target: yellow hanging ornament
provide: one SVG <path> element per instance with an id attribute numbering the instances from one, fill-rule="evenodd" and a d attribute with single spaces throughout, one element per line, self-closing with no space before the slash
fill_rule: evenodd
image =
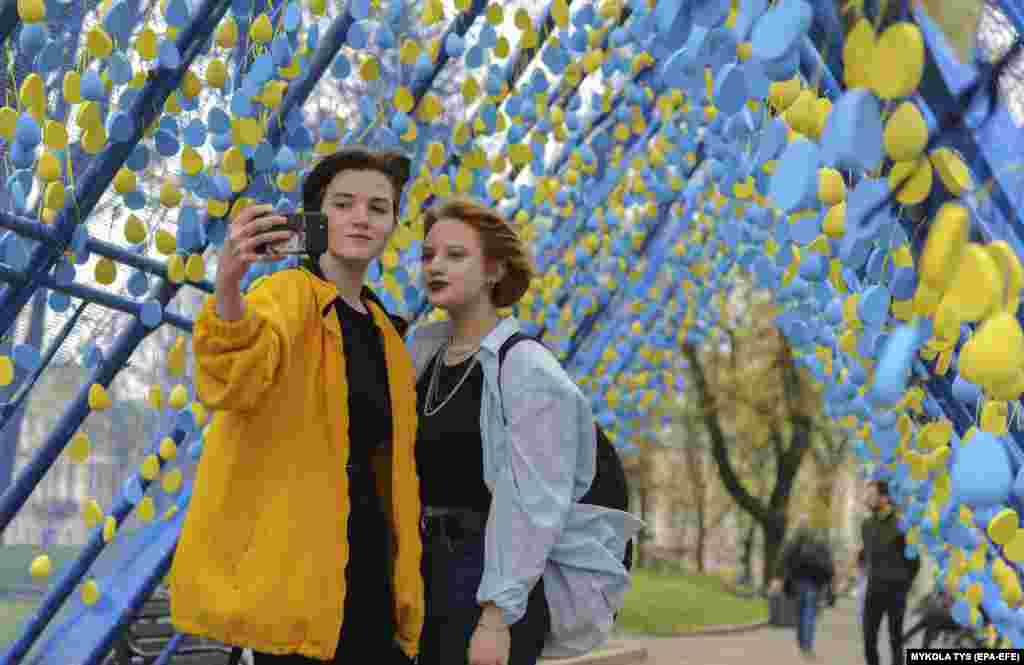
<path id="1" fill-rule="evenodd" d="M 151 385 L 147 393 L 146 403 L 152 408 L 158 410 L 162 407 L 163 399 L 161 386 L 157 385 Z"/>
<path id="2" fill-rule="evenodd" d="M 90 409 L 94 411 L 102 411 L 112 407 L 112 402 L 104 386 L 98 383 L 93 383 L 90 387 L 88 394 L 88 404 Z"/>
<path id="3" fill-rule="evenodd" d="M 29 24 L 43 22 L 46 18 L 46 8 L 43 0 L 17 0 L 17 10 L 19 18 L 25 23 Z"/>
<path id="4" fill-rule="evenodd" d="M 205 74 L 207 83 L 212 87 L 218 89 L 222 89 L 226 83 L 227 77 L 227 69 L 225 64 L 222 60 L 214 58 L 208 63 Z"/>
<path id="5" fill-rule="evenodd" d="M 76 464 L 81 464 L 88 460 L 91 449 L 91 443 L 90 438 L 87 433 L 80 431 L 73 436 L 70 441 L 68 447 L 68 453 L 72 462 Z"/>
<path id="6" fill-rule="evenodd" d="M 134 46 L 135 50 L 143 61 L 152 61 L 158 56 L 158 38 L 155 32 L 151 28 L 145 27 L 138 33 L 135 39 Z"/>
<path id="7" fill-rule="evenodd" d="M 174 235 L 163 229 L 157 229 L 155 236 L 155 245 L 158 252 L 162 255 L 167 256 L 173 253 L 176 249 L 176 239 Z"/>
<path id="8" fill-rule="evenodd" d="M 76 70 L 71 70 L 65 73 L 62 84 L 62 91 L 65 101 L 69 104 L 78 104 L 83 101 L 80 94 L 81 75 Z"/>
<path id="9" fill-rule="evenodd" d="M 191 254 L 186 261 L 185 266 L 185 276 L 188 281 L 195 282 L 199 282 L 203 280 L 205 276 L 205 266 L 202 255 L 198 254 Z"/>
<path id="10" fill-rule="evenodd" d="M 151 481 L 155 479 L 159 473 L 160 469 L 160 465 L 159 458 L 153 454 L 149 454 L 144 459 L 140 466 L 140 474 L 143 479 L 147 481 Z"/>
<path id="11" fill-rule="evenodd" d="M 96 58 L 105 58 L 113 52 L 113 41 L 103 28 L 100 25 L 96 25 L 87 33 L 86 44 L 89 54 Z"/>
<path id="12" fill-rule="evenodd" d="M 182 472 L 180 468 L 175 468 L 164 474 L 162 481 L 162 490 L 168 494 L 175 494 L 180 490 L 182 483 Z"/>
<path id="13" fill-rule="evenodd" d="M 98 526 L 103 518 L 103 512 L 98 502 L 95 499 L 91 498 L 84 503 L 82 510 L 82 515 L 86 528 L 90 530 Z"/>
<path id="14" fill-rule="evenodd" d="M 117 267 L 114 261 L 106 257 L 100 257 L 95 266 L 95 277 L 98 283 L 105 285 L 113 284 L 116 278 L 117 272 Z"/>
<path id="15" fill-rule="evenodd" d="M 139 503 L 136 510 L 136 514 L 139 520 L 144 523 L 149 523 L 155 518 L 156 512 L 155 504 L 152 497 L 146 496 L 145 495 Z"/>
<path id="16" fill-rule="evenodd" d="M 115 517 L 108 515 L 104 520 L 102 535 L 104 543 L 110 543 L 114 538 L 117 528 L 117 522 Z"/>
<path id="17" fill-rule="evenodd" d="M 13 380 L 15 372 L 12 360 L 9 355 L 0 355 L 0 386 L 8 386 Z"/>
<path id="18" fill-rule="evenodd" d="M 266 13 L 261 13 L 253 23 L 249 32 L 250 37 L 257 43 L 262 45 L 270 42 L 273 36 L 273 27 Z"/>
<path id="19" fill-rule="evenodd" d="M 45 152 L 40 155 L 36 168 L 36 177 L 43 182 L 48 182 L 57 180 L 62 177 L 62 171 L 61 164 L 55 155 L 49 152 Z"/>
<path id="20" fill-rule="evenodd" d="M 872 51 L 871 74 L 872 87 L 879 97 L 886 100 L 910 96 L 917 88 L 922 78 L 925 56 L 924 41 L 918 26 L 911 22 L 899 22 L 890 26 L 879 38 Z"/>
<path id="21" fill-rule="evenodd" d="M 898 106 L 889 118 L 885 126 L 883 137 L 885 150 L 891 160 L 898 162 L 912 161 L 920 156 L 927 142 L 928 134 L 927 126 L 921 112 L 913 102 L 905 101 Z"/>
<path id="22" fill-rule="evenodd" d="M 239 35 L 237 23 L 233 17 L 228 16 L 219 23 L 215 38 L 216 42 L 219 47 L 230 50 L 236 45 Z"/>
<path id="23" fill-rule="evenodd" d="M 126 241 L 131 244 L 139 244 L 145 241 L 147 233 L 146 228 L 139 218 L 131 213 L 125 223 L 124 230 L 124 236 Z"/>
<path id="24" fill-rule="evenodd" d="M 135 191 L 137 187 L 137 178 L 135 172 L 125 167 L 121 167 L 117 172 L 114 178 L 113 185 L 117 193 L 124 194 Z"/>
<path id="25" fill-rule="evenodd" d="M 30 565 L 30 575 L 35 579 L 45 579 L 52 573 L 52 563 L 50 557 L 45 554 L 35 556 Z"/>
<path id="26" fill-rule="evenodd" d="M 945 203 L 939 210 L 929 232 L 919 263 L 919 271 L 922 281 L 941 293 L 954 277 L 967 244 L 970 220 L 968 211 L 963 205 L 956 203 Z"/>
<path id="27" fill-rule="evenodd" d="M 172 388 L 169 399 L 169 404 L 171 408 L 178 410 L 184 408 L 188 401 L 188 392 L 185 386 L 180 384 L 177 384 Z"/>

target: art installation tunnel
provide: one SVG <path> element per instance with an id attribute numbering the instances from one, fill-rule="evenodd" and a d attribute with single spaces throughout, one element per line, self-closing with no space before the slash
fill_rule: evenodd
<path id="1" fill-rule="evenodd" d="M 253 201 L 291 212 L 301 207 L 301 181 L 314 160 L 350 143 L 392 148 L 414 160 L 399 229 L 370 278 L 386 307 L 418 322 L 435 317 L 417 282 L 423 211 L 439 198 L 463 192 L 498 207 L 528 241 L 540 276 L 514 313 L 558 353 L 623 457 L 636 454 L 652 406 L 662 394 L 685 391 L 683 346 L 721 343 L 715 326 L 739 276 L 774 294 L 777 328 L 823 388 L 826 414 L 855 436 L 857 463 L 892 485 L 913 556 L 928 552 L 957 598 L 952 614 L 963 625 L 979 624 L 979 607 L 1011 645 L 1024 648 L 1024 524 L 1024 436 L 1019 399 L 1024 392 L 1024 337 L 1018 312 L 1024 283 L 1023 130 L 1011 99 L 1024 13 L 1017 0 L 988 3 L 1012 36 L 997 48 L 959 50 L 923 2 L 839 3 L 828 0 L 558 0 L 536 3 L 458 0 L 2 0 L 0 33 L 6 63 L 0 112 L 0 327 L 0 424 L 0 530 L 8 533 L 35 504 L 61 507 L 35 491 L 58 464 L 85 471 L 102 462 L 88 423 L 138 416 L 154 435 L 113 451 L 118 491 L 62 509 L 88 528 L 87 545 L 60 566 L 47 555 L 45 537 L 29 572 L 46 593 L 0 662 L 64 665 L 103 663 L 125 618 L 133 614 L 168 574 L 211 413 L 194 397 L 190 334 L 199 303 L 214 290 L 216 258 L 231 217 Z M 26 459 L 17 459 L 18 432 L 28 398 L 51 371 L 70 362 L 86 372 L 50 404 L 52 423 Z M 294 264 L 290 259 L 253 268 L 245 283 Z"/>

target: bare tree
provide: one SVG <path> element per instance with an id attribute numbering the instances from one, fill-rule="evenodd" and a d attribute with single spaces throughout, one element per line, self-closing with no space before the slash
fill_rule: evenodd
<path id="1" fill-rule="evenodd" d="M 743 311 L 756 327 L 734 327 L 736 320 L 723 320 L 718 323 L 723 331 L 720 344 L 706 344 L 701 350 L 687 343 L 683 347 L 702 420 L 710 439 L 712 455 L 723 485 L 739 506 L 757 522 L 764 535 L 764 582 L 770 579 L 770 572 L 784 540 L 787 527 L 787 511 L 800 467 L 813 442 L 814 418 L 820 404 L 810 376 L 798 367 L 792 349 L 774 328 L 769 306 L 748 300 Z M 737 456 L 750 446 L 766 448 L 770 463 L 763 467 L 762 474 L 771 477 L 771 488 L 766 498 L 760 497 L 738 470 Z M 749 297 L 753 295 L 749 290 L 736 291 Z"/>

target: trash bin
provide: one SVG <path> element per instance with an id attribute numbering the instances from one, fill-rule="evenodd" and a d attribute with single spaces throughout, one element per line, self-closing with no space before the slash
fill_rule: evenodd
<path id="1" fill-rule="evenodd" d="M 785 627 L 795 627 L 797 624 L 797 605 L 795 596 L 791 597 L 783 593 L 774 593 L 769 596 L 769 622 L 772 626 Z"/>

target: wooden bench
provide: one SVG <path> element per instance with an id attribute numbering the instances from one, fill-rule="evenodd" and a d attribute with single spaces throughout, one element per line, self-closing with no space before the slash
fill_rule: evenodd
<path id="1" fill-rule="evenodd" d="M 164 587 L 159 587 L 123 631 L 103 665 L 152 665 L 159 657 L 165 647 L 177 633 L 170 620 L 169 595 Z M 169 660 L 171 665 L 229 665 L 231 647 L 215 641 L 186 634 Z"/>

